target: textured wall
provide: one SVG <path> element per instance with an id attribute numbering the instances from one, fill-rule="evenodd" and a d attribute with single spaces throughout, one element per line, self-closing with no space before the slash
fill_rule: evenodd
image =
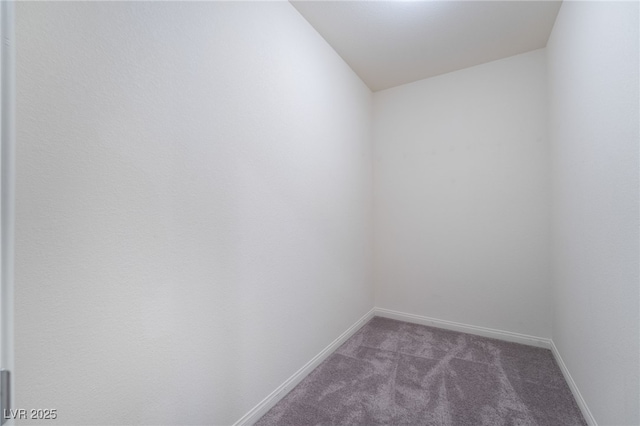
<path id="1" fill-rule="evenodd" d="M 636 425 L 640 423 L 640 394 L 639 239 L 639 113 L 639 11 L 637 2 L 564 2 L 548 44 L 550 119 L 550 136 L 552 145 L 554 197 L 554 320 L 553 339 L 597 422 L 602 425 Z"/>
<path id="2" fill-rule="evenodd" d="M 544 337 L 551 335 L 550 242 L 549 150 L 547 141 L 545 52 L 538 50 L 524 54 L 375 93 L 374 98 L 375 181 L 377 273 L 376 305 L 380 307 L 457 322 Z"/>
<path id="3" fill-rule="evenodd" d="M 374 306 L 370 275 L 370 91 L 289 3 L 206 3 L 60 3 L 17 4 L 18 82 L 17 128 L 16 405 L 21 408 L 57 408 L 59 424 L 226 424 L 234 422 Z"/>

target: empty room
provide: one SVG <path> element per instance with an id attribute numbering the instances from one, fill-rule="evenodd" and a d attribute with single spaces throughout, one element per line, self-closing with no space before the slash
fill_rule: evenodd
<path id="1" fill-rule="evenodd" d="M 640 9 L 638 1 L 282 1 L 1 1 L 1 175 L 0 407 L 3 425 L 505 425 L 640 425 Z"/>

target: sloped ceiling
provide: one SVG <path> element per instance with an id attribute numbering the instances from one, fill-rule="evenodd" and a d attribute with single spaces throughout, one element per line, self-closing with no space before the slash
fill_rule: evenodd
<path id="1" fill-rule="evenodd" d="M 330 44 L 372 90 L 376 91 L 544 47 L 551 31 L 561 3 L 555 1 L 416 1 L 291 1 L 293 5 L 302 15 Z"/>

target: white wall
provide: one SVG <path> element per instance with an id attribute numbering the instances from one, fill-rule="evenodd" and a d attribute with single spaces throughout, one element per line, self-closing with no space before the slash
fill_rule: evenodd
<path id="1" fill-rule="evenodd" d="M 373 307 L 373 292 L 370 285 L 371 123 L 371 92 L 289 3 L 156 2 L 90 3 L 18 3 L 17 7 L 18 73 L 17 137 L 16 406 L 23 408 L 57 408 L 59 424 L 228 424 L 234 422 Z"/>
<path id="2" fill-rule="evenodd" d="M 551 331 L 549 161 L 546 121 L 546 67 L 543 49 L 374 93 L 374 158 L 376 225 L 376 306 L 441 319 L 541 337 L 550 337 Z"/>
<path id="3" fill-rule="evenodd" d="M 547 47 L 549 71 L 550 135 L 552 145 L 554 198 L 554 318 L 553 339 L 582 395 L 599 425 L 636 425 L 640 423 L 640 399 L 639 234 L 639 165 L 638 161 L 639 125 L 639 14 L 637 2 L 565 2 L 560 11 Z"/>

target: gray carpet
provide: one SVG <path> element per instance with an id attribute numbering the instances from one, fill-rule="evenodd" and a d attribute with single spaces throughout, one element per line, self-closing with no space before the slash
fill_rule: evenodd
<path id="1" fill-rule="evenodd" d="M 559 426 L 586 425 L 567 385 L 549 350 L 376 317 L 331 355 L 272 409 L 257 422 L 256 426 L 287 425 L 488 425 L 555 425 Z"/>

